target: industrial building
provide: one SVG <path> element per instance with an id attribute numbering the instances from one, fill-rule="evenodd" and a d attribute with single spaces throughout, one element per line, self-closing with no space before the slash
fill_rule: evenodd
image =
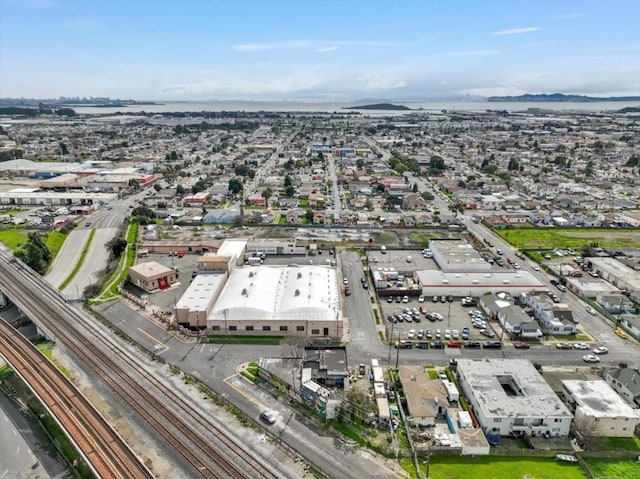
<path id="1" fill-rule="evenodd" d="M 457 372 L 459 383 L 480 425 L 487 435 L 507 436 L 514 435 L 541 436 L 568 436 L 572 422 L 572 415 L 568 409 L 553 391 L 529 360 L 521 359 L 458 359 Z"/>
<path id="2" fill-rule="evenodd" d="M 341 338 L 343 326 L 338 285 L 334 269 L 326 266 L 297 266 L 275 267 L 263 266 L 239 267 L 232 271 L 208 319 L 208 326 L 213 334 L 297 335 L 304 336 Z"/>
<path id="3" fill-rule="evenodd" d="M 133 284 L 149 292 L 157 290 L 167 289 L 177 282 L 177 274 L 176 270 L 152 261 L 151 262 L 139 263 L 130 267 L 128 271 L 129 281 Z"/>
<path id="4" fill-rule="evenodd" d="M 574 428 L 583 436 L 612 437 L 625 437 L 632 438 L 636 427 L 640 422 L 640 413 L 628 404 L 603 380 L 586 381 L 582 380 L 562 380 L 564 398 L 574 410 Z"/>
<path id="5" fill-rule="evenodd" d="M 446 273 L 457 272 L 476 273 L 491 272 L 491 266 L 474 248 L 471 244 L 463 240 L 432 240 L 429 244 L 434 260 L 442 271 Z"/>
<path id="6" fill-rule="evenodd" d="M 544 291 L 549 288 L 528 271 L 500 271 L 494 270 L 490 272 L 448 272 L 436 270 L 421 270 L 414 273 L 414 280 L 420 287 L 425 296 L 453 295 L 458 297 L 473 296 L 480 296 L 488 292 L 504 291 L 515 296 L 521 292 L 534 291 Z"/>

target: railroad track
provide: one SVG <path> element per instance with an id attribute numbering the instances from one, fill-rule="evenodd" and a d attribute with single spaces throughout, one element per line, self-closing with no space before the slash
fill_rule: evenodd
<path id="1" fill-rule="evenodd" d="M 6 323 L 0 320 L 0 352 L 12 364 L 14 371 L 26 381 L 34 392 L 42 399 L 43 403 L 52 415 L 74 440 L 79 450 L 97 477 L 112 478 L 153 478 L 153 476 L 116 432 L 112 429 L 108 423 L 89 402 L 58 370 L 49 360 L 45 357 L 23 336 Z"/>
<path id="2" fill-rule="evenodd" d="M 94 325 L 84 314 L 66 304 L 62 296 L 22 263 L 0 252 L 0 284 L 20 309 L 38 319 L 49 333 L 85 364 L 166 441 L 193 469 L 195 474 L 204 478 L 221 479 L 280 478 L 281 474 L 274 471 L 255 458 L 253 453 L 248 450 L 233 437 L 152 374 L 126 349 L 116 342 L 102 329 Z"/>

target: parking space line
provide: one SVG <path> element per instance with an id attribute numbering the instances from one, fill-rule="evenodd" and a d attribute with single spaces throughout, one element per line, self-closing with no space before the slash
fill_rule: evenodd
<path id="1" fill-rule="evenodd" d="M 139 332 L 140 332 L 155 342 L 156 346 L 157 347 L 158 345 L 164 348 L 163 350 L 159 352 L 155 351 L 155 354 L 160 354 L 169 350 L 171 348 L 163 342 L 164 341 L 159 340 L 149 333 L 140 328 L 137 328 Z"/>
<path id="2" fill-rule="evenodd" d="M 232 388 L 243 396 L 247 399 L 252 402 L 260 408 L 263 408 L 263 405 L 238 387 L 230 382 L 229 379 L 233 378 L 237 376 L 237 374 L 228 377 L 223 380 L 228 386 Z"/>

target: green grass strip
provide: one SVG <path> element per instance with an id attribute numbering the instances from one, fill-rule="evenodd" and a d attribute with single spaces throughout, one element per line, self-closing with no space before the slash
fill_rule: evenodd
<path id="1" fill-rule="evenodd" d="M 96 232 L 96 230 L 92 229 L 89 234 L 89 237 L 84 246 L 79 259 L 74 268 L 68 277 L 61 284 L 58 289 L 62 291 L 68 286 L 77 274 L 83 264 Z"/>

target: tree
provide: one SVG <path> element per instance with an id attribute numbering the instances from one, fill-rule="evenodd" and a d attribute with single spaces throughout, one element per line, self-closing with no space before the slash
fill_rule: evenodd
<path id="1" fill-rule="evenodd" d="M 157 182 L 153 187 L 156 192 L 162 191 L 161 190 L 162 188 Z"/>
<path id="2" fill-rule="evenodd" d="M 428 191 L 424 191 L 426 192 L 421 193 L 421 197 L 426 201 L 431 201 L 434 199 L 434 195 Z"/>
<path id="3" fill-rule="evenodd" d="M 60 146 L 61 153 L 64 157 L 65 156 L 68 154 L 68 149 L 67 145 L 63 142 L 62 142 L 58 145 Z"/>
<path id="4" fill-rule="evenodd" d="M 243 186 L 242 182 L 238 179 L 234 178 L 229 180 L 229 190 L 232 194 L 236 195 L 242 191 L 243 190 Z"/>
<path id="5" fill-rule="evenodd" d="M 125 250 L 127 246 L 127 241 L 122 238 L 115 237 L 108 241 L 105 245 L 110 252 L 113 259 L 120 258 L 121 255 Z"/>
<path id="6" fill-rule="evenodd" d="M 271 189 L 272 188 L 267 188 L 262 191 L 261 195 L 265 200 L 265 209 L 267 209 L 269 205 L 269 200 L 271 197 L 273 193 Z"/>
<path id="7" fill-rule="evenodd" d="M 293 197 L 295 193 L 295 188 L 292 186 L 286 186 L 284 190 L 286 198 L 287 197 Z"/>
<path id="8" fill-rule="evenodd" d="M 374 412 L 374 407 L 373 402 L 369 399 L 369 395 L 364 389 L 357 386 L 352 386 L 345 390 L 343 401 L 342 399 L 339 410 L 339 419 L 344 423 L 355 421 L 362 422 L 368 417 L 370 413 Z"/>
<path id="9" fill-rule="evenodd" d="M 138 191 L 142 188 L 141 187 L 139 183 L 136 179 L 132 178 L 128 181 L 128 186 L 134 191 Z"/>
<path id="10" fill-rule="evenodd" d="M 304 217 L 308 224 L 312 224 L 313 222 L 314 214 L 312 210 L 306 210 Z"/>
<path id="11" fill-rule="evenodd" d="M 180 195 L 184 195 L 186 192 L 185 188 L 180 184 L 178 184 L 176 188 L 176 194 Z"/>
<path id="12" fill-rule="evenodd" d="M 284 186 L 285 188 L 291 186 L 292 186 L 293 182 L 290 176 L 288 175 L 286 175 L 284 179 Z"/>
<path id="13" fill-rule="evenodd" d="M 412 192 L 415 193 L 413 194 L 418 193 L 418 187 L 417 183 L 414 183 L 412 187 Z"/>
<path id="14" fill-rule="evenodd" d="M 16 256 L 35 271 L 41 274 L 45 273 L 52 258 L 52 253 L 46 245 L 42 236 L 39 233 L 34 232 L 29 233 L 27 242 L 16 252 Z"/>
<path id="15" fill-rule="evenodd" d="M 356 165 L 358 169 L 363 169 L 365 164 L 364 160 L 360 158 L 356 160 Z"/>

